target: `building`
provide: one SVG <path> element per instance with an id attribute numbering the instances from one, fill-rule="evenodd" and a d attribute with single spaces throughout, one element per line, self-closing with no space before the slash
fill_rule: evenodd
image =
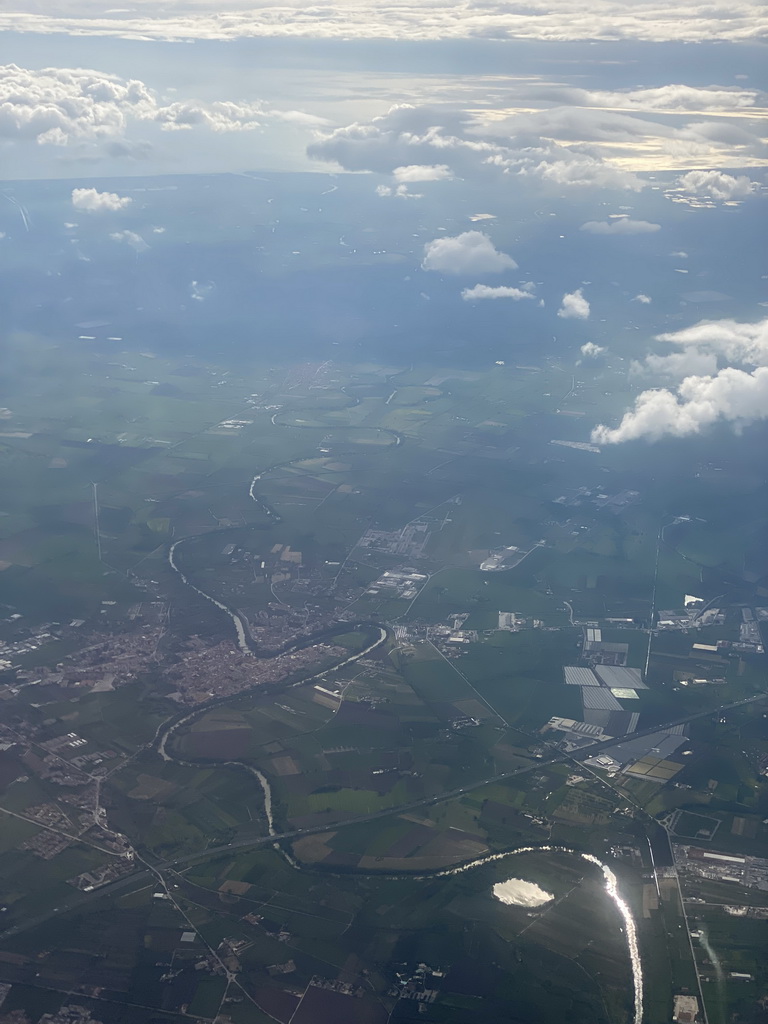
<path id="1" fill-rule="evenodd" d="M 693 1024 L 698 1020 L 699 1008 L 698 997 L 687 995 L 675 995 L 674 1000 L 673 1021 L 683 1024 Z"/>

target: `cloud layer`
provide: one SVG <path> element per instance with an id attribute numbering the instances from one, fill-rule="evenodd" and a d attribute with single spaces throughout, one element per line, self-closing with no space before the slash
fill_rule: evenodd
<path id="1" fill-rule="evenodd" d="M 349 171 L 365 171 L 393 175 L 405 168 L 422 166 L 448 168 L 457 176 L 468 179 L 507 180 L 514 177 L 560 186 L 593 187 L 638 191 L 645 187 L 645 182 L 632 172 L 610 164 L 599 155 L 581 148 L 561 145 L 547 137 L 534 135 L 532 125 L 519 138 L 512 129 L 503 132 L 492 123 L 479 123 L 472 114 L 441 106 L 399 104 L 368 122 L 354 122 L 328 132 L 307 147 L 309 158 L 336 164 Z"/>
<path id="2" fill-rule="evenodd" d="M 484 111 L 484 102 L 468 103 L 466 111 L 449 104 L 399 104 L 369 121 L 357 121 L 326 132 L 308 147 L 308 157 L 339 165 L 346 170 L 394 175 L 394 183 L 453 175 L 465 179 L 529 181 L 541 185 L 640 191 L 650 183 L 637 172 L 675 169 L 686 172 L 668 192 L 671 198 L 690 203 L 695 195 L 745 198 L 750 192 L 749 180 L 714 169 L 705 171 L 689 169 L 768 165 L 768 151 L 763 126 L 768 114 L 768 97 L 756 91 L 732 87 L 695 88 L 676 85 L 648 89 L 607 92 L 525 80 L 505 84 L 504 103 Z M 622 226 L 598 227 L 601 222 L 588 222 L 593 233 L 636 233 L 658 230 L 632 218 L 618 218 L 627 222 Z"/>
<path id="3" fill-rule="evenodd" d="M 576 0 L 529 0 L 523 5 L 511 5 L 503 0 L 488 0 L 480 5 L 433 0 L 427 5 L 416 0 L 345 0 L 333 5 L 305 5 L 293 0 L 255 2 L 251 0 L 230 0 L 225 8 L 214 0 L 168 0 L 160 9 L 148 0 L 134 0 L 129 7 L 109 10 L 95 0 L 51 0 L 43 6 L 32 0 L 15 0 L 15 11 L 0 13 L 0 30 L 27 32 L 104 35 L 135 39 L 233 39 L 245 37 L 306 37 L 324 39 L 530 39 L 550 41 L 608 39 L 630 39 L 654 41 L 759 40 L 768 35 L 768 26 L 764 7 L 755 0 L 735 0 L 720 6 L 698 0 L 689 0 L 677 5 L 663 4 L 656 0 L 594 0 L 588 7 Z"/>

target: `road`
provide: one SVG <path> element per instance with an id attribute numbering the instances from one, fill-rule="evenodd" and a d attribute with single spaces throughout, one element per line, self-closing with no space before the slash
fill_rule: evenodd
<path id="1" fill-rule="evenodd" d="M 203 852 L 189 855 L 162 865 L 172 868 L 194 864 L 229 850 L 260 846 L 284 840 L 291 840 L 305 836 L 339 829 L 347 825 L 364 823 L 447 801 L 489 785 L 539 770 L 543 767 L 568 761 L 580 761 L 592 757 L 601 750 L 616 746 L 620 739 L 613 738 L 595 743 L 579 751 L 568 753 L 559 753 L 549 758 L 540 758 L 512 770 L 494 775 L 442 793 L 339 822 L 279 833 L 269 836 L 236 840 L 229 844 L 209 848 Z M 686 716 L 664 724 L 660 724 L 631 734 L 631 739 L 641 738 L 683 724 L 765 699 L 768 694 L 759 695 Z"/>
<path id="2" fill-rule="evenodd" d="M 246 849 L 253 849 L 328 831 L 336 831 L 347 826 L 364 823 L 430 806 L 456 798 L 494 783 L 517 777 L 553 764 L 586 759 L 603 749 L 616 746 L 616 738 L 592 744 L 583 750 L 568 754 L 559 753 L 549 758 L 536 759 L 510 771 L 497 774 L 442 793 L 376 812 L 333 823 L 257 837 L 247 837 L 222 845 L 156 864 L 129 877 L 104 886 L 90 893 L 75 892 L 50 911 L 29 919 L 0 933 L 0 941 L 44 923 L 55 915 L 73 910 L 94 899 L 139 887 L 163 871 L 185 868 L 217 856 Z M 764 700 L 768 694 L 762 693 L 755 696 L 689 715 L 633 733 L 631 738 L 641 738 L 669 728 Z"/>
<path id="3" fill-rule="evenodd" d="M 676 881 L 680 906 L 689 946 L 693 968 L 696 976 L 701 1013 L 703 1020 L 703 1024 L 709 1024 L 707 1010 L 701 976 L 693 942 L 693 938 L 685 901 L 676 861 L 674 849 L 669 830 L 665 828 L 667 840 L 674 870 L 674 877 Z"/>

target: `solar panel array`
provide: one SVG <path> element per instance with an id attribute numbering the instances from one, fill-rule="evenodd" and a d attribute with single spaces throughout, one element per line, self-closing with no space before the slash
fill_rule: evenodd
<path id="1" fill-rule="evenodd" d="M 582 687 L 582 701 L 585 709 L 606 710 L 622 710 L 622 706 L 619 702 L 613 695 L 610 690 L 604 687 Z"/>
<path id="2" fill-rule="evenodd" d="M 636 669 L 605 665 L 597 665 L 594 670 L 601 682 L 609 688 L 623 688 L 639 690 L 648 689 L 643 682 L 640 671 Z"/>
<path id="3" fill-rule="evenodd" d="M 613 747 L 606 749 L 605 752 L 620 762 L 624 763 L 637 760 L 649 754 L 665 759 L 686 742 L 686 737 L 677 735 L 672 735 L 667 731 L 661 731 L 650 736 L 626 740 Z"/>
<path id="4" fill-rule="evenodd" d="M 565 683 L 568 685 L 575 685 L 583 687 L 596 687 L 600 686 L 600 682 L 591 669 L 577 666 L 564 666 L 564 673 Z"/>

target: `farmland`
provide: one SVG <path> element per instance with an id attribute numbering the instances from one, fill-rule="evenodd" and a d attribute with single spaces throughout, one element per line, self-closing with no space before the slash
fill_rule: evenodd
<path id="1" fill-rule="evenodd" d="M 28 333 L 10 338 L 12 422 L 0 437 L 0 461 L 12 486 L 4 492 L 0 529 L 4 725 L 0 765 L 1 980 L 11 985 L 8 1007 L 48 1012 L 70 988 L 112 1022 L 202 1020 L 378 1023 L 423 1019 L 467 1024 L 499 1018 L 512 1003 L 519 1022 L 564 1019 L 591 1024 L 631 1019 L 631 971 L 620 919 L 588 854 L 611 866 L 637 926 L 645 978 L 647 1024 L 669 1019 L 671 991 L 694 986 L 709 957 L 688 942 L 676 882 L 656 873 L 647 839 L 662 825 L 669 835 L 759 857 L 765 837 L 763 706 L 718 710 L 764 690 L 764 664 L 754 651 L 739 649 L 743 608 L 757 605 L 757 590 L 738 567 L 754 548 L 758 502 L 744 475 L 738 529 L 722 535 L 732 493 L 708 465 L 729 443 L 719 438 L 695 475 L 681 477 L 674 453 L 641 451 L 631 466 L 612 448 L 597 453 L 549 443 L 584 441 L 584 423 L 559 408 L 596 418 L 629 402 L 631 388 L 618 362 L 581 383 L 556 360 L 456 367 L 436 359 L 391 365 L 343 353 L 334 361 L 275 360 L 252 348 L 231 361 L 109 339 L 96 327 L 93 339 Z M 565 684 L 562 668 L 585 659 L 590 629 L 645 678 L 646 688 L 620 698 L 646 729 L 686 718 L 676 761 L 637 754 L 621 773 L 564 750 L 552 719 L 576 722 L 585 714 L 580 688 Z M 748 1010 L 764 981 L 754 947 L 757 917 L 726 914 L 722 885 L 691 917 L 745 984 L 712 985 L 711 1014 Z M 719 621 L 650 632 L 663 608 L 680 610 L 687 595 L 724 608 Z M 537 884 L 553 897 L 540 908 L 500 904 L 491 888 L 510 877 Z M 403 996 L 427 985 L 419 964 L 429 965 L 432 1002 Z M 694 506 L 708 523 L 677 514 Z"/>

